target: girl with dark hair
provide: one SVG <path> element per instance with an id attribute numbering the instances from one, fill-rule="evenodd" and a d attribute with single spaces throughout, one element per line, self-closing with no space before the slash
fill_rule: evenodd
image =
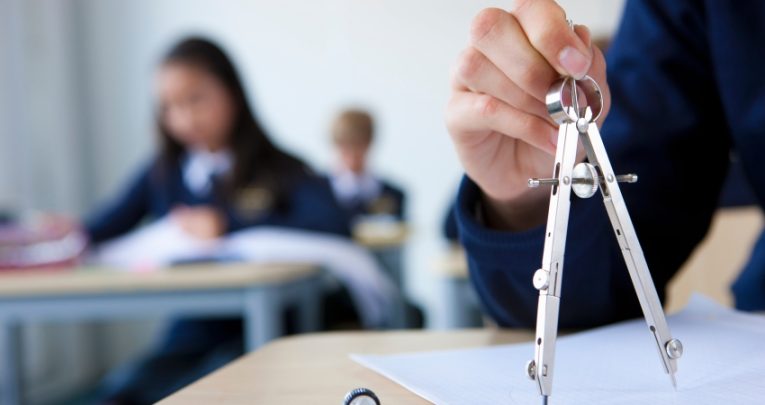
<path id="1" fill-rule="evenodd" d="M 92 243 L 96 244 L 125 234 L 147 218 L 169 217 L 187 233 L 196 238 L 216 238 L 241 229 L 264 225 L 347 235 L 349 231 L 345 215 L 335 200 L 327 180 L 315 174 L 300 160 L 277 147 L 269 140 L 248 104 L 243 87 L 231 61 L 219 47 L 206 39 L 193 38 L 182 41 L 172 48 L 162 61 L 157 75 L 158 123 L 162 149 L 118 199 L 87 222 L 85 229 Z M 182 320 L 174 322 L 168 335 L 152 355 L 129 369 L 113 374 L 105 383 L 107 403 L 153 403 L 243 353 L 241 319 L 223 320 Z"/>
<path id="2" fill-rule="evenodd" d="M 326 180 L 314 174 L 305 163 L 274 145 L 252 113 L 240 80 L 231 61 L 219 47 L 205 39 L 191 37 L 173 47 L 163 60 L 157 76 L 158 120 L 161 149 L 159 154 L 139 175 L 120 197 L 87 222 L 86 230 L 93 243 L 99 243 L 127 233 L 147 217 L 160 218 L 169 215 L 190 235 L 202 238 L 212 238 L 241 229 L 259 225 L 282 226 L 345 235 L 349 232 L 329 187 Z"/>

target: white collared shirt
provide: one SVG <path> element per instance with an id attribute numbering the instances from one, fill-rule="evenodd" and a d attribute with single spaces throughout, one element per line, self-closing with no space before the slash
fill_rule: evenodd
<path id="1" fill-rule="evenodd" d="M 349 205 L 355 202 L 372 200 L 378 197 L 382 191 L 382 183 L 368 172 L 358 174 L 346 169 L 338 169 L 331 176 L 331 184 L 334 193 L 339 202 L 344 205 Z"/>
<path id="2" fill-rule="evenodd" d="M 196 195 L 207 195 L 211 190 L 213 178 L 225 174 L 230 171 L 233 165 L 233 157 L 230 151 L 224 150 L 213 152 L 202 150 L 190 150 L 183 161 L 183 179 L 186 186 Z"/>

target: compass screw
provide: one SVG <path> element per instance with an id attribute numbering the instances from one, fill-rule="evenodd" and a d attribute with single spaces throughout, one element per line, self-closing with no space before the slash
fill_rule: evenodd
<path id="1" fill-rule="evenodd" d="M 539 179 L 537 178 L 532 178 L 528 180 L 528 187 L 533 188 L 537 188 L 542 185 L 547 185 L 556 186 L 560 183 L 558 183 L 558 179 L 550 178 Z"/>
<path id="2" fill-rule="evenodd" d="M 542 269 L 538 269 L 534 274 L 533 279 L 533 283 L 534 287 L 538 290 L 546 290 L 549 286 L 549 277 L 548 272 Z"/>
<path id="3" fill-rule="evenodd" d="M 674 338 L 667 342 L 666 346 L 666 350 L 667 354 L 670 359 L 678 359 L 682 356 L 683 352 L 683 346 L 680 340 Z"/>
<path id="4" fill-rule="evenodd" d="M 526 364 L 526 372 L 529 379 L 534 380 L 536 379 L 536 368 L 535 361 L 533 360 L 529 360 Z"/>

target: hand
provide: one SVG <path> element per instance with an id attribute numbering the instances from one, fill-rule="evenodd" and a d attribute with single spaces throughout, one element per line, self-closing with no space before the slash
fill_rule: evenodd
<path id="1" fill-rule="evenodd" d="M 532 177 L 547 177 L 551 174 L 558 134 L 557 127 L 549 118 L 544 100 L 549 87 L 562 75 L 580 78 L 588 73 L 602 88 L 604 99 L 604 110 L 600 120 L 604 120 L 610 105 L 610 95 L 605 76 L 605 62 L 602 52 L 591 44 L 589 30 L 583 26 L 569 27 L 563 9 L 551 0 L 517 0 L 515 9 L 511 12 L 498 9 L 484 9 L 473 21 L 470 46 L 461 55 L 453 74 L 452 94 L 447 110 L 447 125 L 460 159 L 468 175 L 483 191 L 485 216 L 490 227 L 522 231 L 545 222 L 549 188 L 529 189 L 526 181 Z"/>
<path id="2" fill-rule="evenodd" d="M 172 218 L 181 228 L 185 232 L 193 237 L 201 239 L 214 239 L 222 236 L 225 232 L 227 225 L 225 219 L 217 209 L 205 206 L 192 207 L 183 206 L 174 209 L 171 214 Z"/>

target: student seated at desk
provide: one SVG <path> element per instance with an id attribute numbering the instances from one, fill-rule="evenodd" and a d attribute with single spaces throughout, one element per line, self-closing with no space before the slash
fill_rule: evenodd
<path id="1" fill-rule="evenodd" d="M 191 38 L 178 43 L 165 57 L 157 73 L 158 118 L 161 148 L 157 156 L 150 161 L 112 203 L 87 221 L 86 229 L 92 243 L 100 243 L 125 234 L 146 219 L 170 218 L 189 234 L 202 239 L 214 238 L 242 229 L 257 226 L 285 227 L 343 235 L 349 235 L 348 223 L 336 220 L 345 214 L 335 201 L 328 180 L 317 175 L 301 160 L 277 147 L 269 138 L 253 114 L 238 75 L 231 61 L 219 47 L 205 39 Z M 167 336 L 153 354 L 130 371 L 109 378 L 108 403 L 153 403 L 243 353 L 241 341 L 242 325 L 239 319 L 217 320 L 182 320 L 173 324 Z"/>
<path id="2" fill-rule="evenodd" d="M 386 216 L 399 221 L 404 221 L 404 211 L 405 195 L 403 191 L 390 183 L 373 174 L 368 167 L 368 157 L 374 138 L 374 123 L 371 115 L 367 112 L 360 110 L 346 110 L 339 114 L 334 121 L 331 132 L 333 142 L 337 155 L 337 164 L 331 175 L 331 185 L 337 199 L 347 212 L 350 222 L 353 223 L 368 216 Z"/>

